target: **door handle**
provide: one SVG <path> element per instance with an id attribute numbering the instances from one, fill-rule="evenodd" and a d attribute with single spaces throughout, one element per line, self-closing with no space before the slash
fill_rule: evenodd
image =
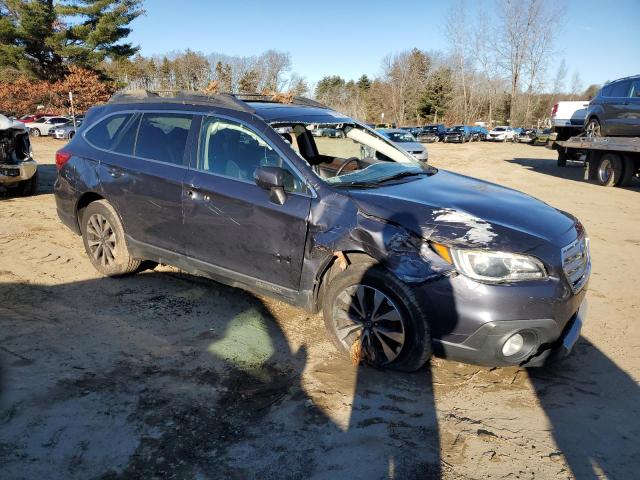
<path id="1" fill-rule="evenodd" d="M 191 188 L 186 190 L 186 194 L 188 198 L 192 200 L 196 200 L 201 199 L 205 201 L 210 201 L 210 195 L 206 194 L 201 194 L 196 190 Z"/>
<path id="2" fill-rule="evenodd" d="M 116 178 L 122 177 L 124 175 L 124 171 L 116 168 L 108 168 L 108 172 L 111 177 Z"/>

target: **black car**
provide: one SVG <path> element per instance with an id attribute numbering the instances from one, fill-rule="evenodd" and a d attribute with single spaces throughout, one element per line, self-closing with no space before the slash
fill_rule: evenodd
<path id="1" fill-rule="evenodd" d="M 431 143 L 438 142 L 444 140 L 446 133 L 446 127 L 442 124 L 426 125 L 415 135 L 418 141 L 424 143 Z"/>
<path id="2" fill-rule="evenodd" d="M 589 136 L 626 136 L 631 137 L 640 136 L 640 75 L 617 80 L 605 85 L 590 102 L 585 119 L 585 130 Z"/>
<path id="3" fill-rule="evenodd" d="M 370 128 L 313 101 L 298 98 L 286 105 L 269 97 L 252 96 L 252 102 L 230 95 L 179 94 L 164 98 L 148 91 L 116 95 L 107 105 L 92 108 L 78 132 L 56 156 L 58 172 L 54 189 L 59 218 L 82 238 L 89 259 L 97 270 L 108 276 L 130 275 L 151 262 L 164 263 L 235 286 L 276 297 L 314 312 L 322 309 L 328 333 L 338 349 L 369 364 L 407 370 L 419 369 L 434 352 L 449 358 L 491 365 L 539 365 L 570 350 L 578 337 L 585 313 L 584 301 L 590 270 L 587 236 L 577 219 L 517 191 L 434 168 L 416 159 Z M 316 142 L 312 132 L 317 125 L 329 125 L 342 131 L 344 138 Z"/>
<path id="4" fill-rule="evenodd" d="M 458 125 L 447 129 L 447 130 L 444 136 L 444 142 L 450 143 L 451 142 L 456 142 L 463 143 L 473 141 L 473 137 L 471 127 L 466 126 L 462 125 Z"/>

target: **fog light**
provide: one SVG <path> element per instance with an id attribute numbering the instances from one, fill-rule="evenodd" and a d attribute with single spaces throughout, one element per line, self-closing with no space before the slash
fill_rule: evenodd
<path id="1" fill-rule="evenodd" d="M 524 345 L 524 338 L 521 334 L 517 333 L 509 338 L 503 345 L 502 350 L 502 354 L 506 357 L 512 356 L 520 352 Z"/>

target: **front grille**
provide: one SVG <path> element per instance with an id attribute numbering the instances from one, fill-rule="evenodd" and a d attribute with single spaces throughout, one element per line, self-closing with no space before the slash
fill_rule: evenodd
<path id="1" fill-rule="evenodd" d="M 588 244 L 588 239 L 583 235 L 570 244 L 566 246 L 562 249 L 562 262 L 564 272 L 571 286 L 574 293 L 580 291 L 585 284 L 589 276 L 590 262 Z"/>

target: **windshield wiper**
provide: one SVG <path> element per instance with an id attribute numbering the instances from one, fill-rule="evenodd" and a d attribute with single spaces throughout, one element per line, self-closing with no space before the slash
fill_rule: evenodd
<path id="1" fill-rule="evenodd" d="M 341 182 L 333 184 L 336 187 L 344 187 L 367 188 L 375 188 L 381 184 L 390 181 L 412 176 L 430 175 L 435 172 L 406 172 L 401 172 L 391 176 L 376 180 L 364 181 Z"/>
<path id="2" fill-rule="evenodd" d="M 416 172 L 414 171 L 403 171 L 405 172 L 400 172 L 394 175 L 377 180 L 372 181 L 371 183 L 377 184 L 399 179 L 412 176 L 430 175 L 430 173 L 423 171 Z"/>

